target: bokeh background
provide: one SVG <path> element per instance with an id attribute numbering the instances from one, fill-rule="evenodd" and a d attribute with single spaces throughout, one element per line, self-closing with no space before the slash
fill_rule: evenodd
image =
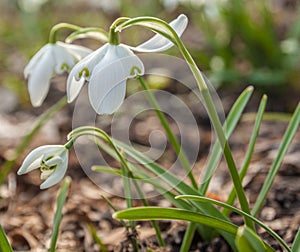
<path id="1" fill-rule="evenodd" d="M 300 67 L 299 62 L 300 48 L 299 44 L 300 30 L 300 11 L 298 1 L 294 0 L 198 0 L 154 0 L 150 1 L 124 0 L 2 0 L 0 4 L 1 11 L 0 22 L 0 81 L 1 87 L 12 91 L 22 106 L 28 106 L 28 98 L 25 84 L 22 73 L 24 66 L 29 59 L 41 46 L 47 42 L 49 32 L 52 26 L 60 22 L 69 22 L 84 26 L 98 26 L 107 29 L 113 20 L 120 16 L 130 16 L 151 15 L 167 20 L 173 20 L 179 13 L 184 13 L 190 18 L 190 24 L 183 38 L 199 66 L 205 73 L 216 88 L 243 86 L 251 84 L 260 90 L 277 99 L 282 99 L 283 94 L 289 97 L 279 109 L 290 110 L 295 106 L 290 96 L 298 96 L 300 92 Z M 137 44 L 151 35 L 142 29 L 138 32 L 129 30 L 122 34 L 122 40 L 129 44 Z M 94 48 L 101 46 L 94 41 L 76 41 Z M 177 55 L 177 49 L 172 49 L 168 53 Z M 62 41 L 67 34 L 62 31 L 60 34 Z"/>

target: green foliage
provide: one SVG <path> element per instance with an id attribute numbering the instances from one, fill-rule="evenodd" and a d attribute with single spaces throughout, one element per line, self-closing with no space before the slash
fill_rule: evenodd
<path id="1" fill-rule="evenodd" d="M 269 252 L 275 251 L 272 249 L 267 249 L 267 248 L 259 237 L 259 236 L 255 234 L 252 230 L 245 226 L 242 226 L 238 228 L 238 229 L 235 241 L 239 250 L 239 251 L 248 252 L 252 252 L 271 251 Z"/>
<path id="2" fill-rule="evenodd" d="M 9 242 L 3 229 L 2 228 L 1 224 L 0 226 L 0 252 L 13 252 L 12 248 Z"/>
<path id="3" fill-rule="evenodd" d="M 299 34 L 300 19 L 297 17 L 300 10 L 299 2 L 295 12 L 290 12 L 292 23 L 290 21 L 288 27 L 283 29 L 285 25 L 280 16 L 288 15 L 286 10 L 282 7 L 275 10 L 270 7 L 270 1 L 264 0 L 255 0 L 251 1 L 241 0 L 228 0 L 226 1 L 218 1 L 215 5 L 213 14 L 207 11 L 208 6 L 203 5 L 198 11 L 192 11 L 187 5 L 187 9 L 194 16 L 193 21 L 196 23 L 199 30 L 203 35 L 203 48 L 196 47 L 193 52 L 199 65 L 208 71 L 212 82 L 218 85 L 230 85 L 236 83 L 249 83 L 263 89 L 267 90 L 271 93 L 278 92 L 283 88 L 294 87 L 295 83 L 299 82 L 299 59 L 300 49 L 298 41 L 300 33 Z M 278 87 L 275 90 L 270 87 Z"/>
<path id="4" fill-rule="evenodd" d="M 65 203 L 69 188 L 71 183 L 71 179 L 70 177 L 66 177 L 66 178 L 62 184 L 60 190 L 59 194 L 57 198 L 57 203 L 56 208 L 57 206 L 56 212 L 54 217 L 52 234 L 51 237 L 51 242 L 49 252 L 55 252 L 56 250 L 56 245 L 59 233 L 59 229 L 62 217 L 62 210 Z"/>
<path id="5" fill-rule="evenodd" d="M 207 226 L 222 230 L 232 235 L 236 235 L 237 231 L 237 227 L 233 224 L 227 221 L 222 220 L 218 218 L 198 213 L 191 211 L 180 209 L 171 208 L 153 207 L 138 207 L 119 211 L 114 214 L 113 217 L 118 219 L 135 220 L 154 220 L 152 219 L 161 220 L 182 220 L 191 221 L 203 224 Z"/>

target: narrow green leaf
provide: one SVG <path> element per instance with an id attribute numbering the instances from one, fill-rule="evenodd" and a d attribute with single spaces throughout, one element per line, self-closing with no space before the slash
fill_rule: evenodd
<path id="1" fill-rule="evenodd" d="M 299 252 L 300 250 L 300 228 L 299 228 L 295 237 L 293 243 L 291 251 L 294 252 Z"/>
<path id="2" fill-rule="evenodd" d="M 102 199 L 110 206 L 112 210 L 116 212 L 117 211 L 119 210 L 113 205 L 113 203 L 106 197 L 107 196 L 101 195 Z M 128 231 L 128 227 L 124 221 L 121 221 L 121 223 L 126 230 Z"/>
<path id="3" fill-rule="evenodd" d="M 55 252 L 56 245 L 58 237 L 60 224 L 61 222 L 62 216 L 62 212 L 63 206 L 64 206 L 68 191 L 71 182 L 71 178 L 70 177 L 66 177 L 63 182 L 60 189 L 60 192 L 57 199 L 57 207 L 56 212 L 54 218 L 54 223 L 52 231 L 51 242 L 49 251 L 51 252 Z"/>
<path id="4" fill-rule="evenodd" d="M 246 88 L 238 98 L 232 107 L 223 126 L 227 140 L 229 138 L 237 124 L 241 116 L 244 109 L 248 103 L 249 100 L 253 92 L 253 87 L 251 86 L 247 88 Z M 217 165 L 222 154 L 222 149 L 218 141 L 214 145 L 209 157 L 206 167 L 204 176 L 199 190 L 201 195 L 205 195 L 209 185 L 213 172 L 215 169 Z"/>
<path id="5" fill-rule="evenodd" d="M 264 95 L 260 103 L 253 131 L 250 140 L 242 167 L 239 174 L 241 180 L 242 182 L 247 172 L 251 159 L 254 152 L 255 143 L 258 136 L 264 113 L 267 101 L 267 96 Z M 227 204 L 232 205 L 236 196 L 235 188 L 234 187 L 231 191 L 227 200 Z M 228 209 L 224 209 L 223 212 L 227 217 L 229 213 Z"/>
<path id="6" fill-rule="evenodd" d="M 261 239 L 255 234 L 252 230 L 245 226 L 242 226 L 238 228 L 238 230 L 235 241 L 239 250 L 239 251 L 248 252 L 259 252 L 268 251 Z M 275 250 L 270 250 L 273 251 Z"/>
<path id="7" fill-rule="evenodd" d="M 277 173 L 285 155 L 289 146 L 295 135 L 299 126 L 300 120 L 300 103 L 299 103 L 291 119 L 279 148 L 277 155 L 270 169 L 264 184 L 259 194 L 255 204 L 252 210 L 252 215 L 256 216 L 259 212 L 270 189 Z"/>
<path id="8" fill-rule="evenodd" d="M 1 225 L 0 226 L 0 251 L 3 252 L 13 252 L 12 248 L 3 229 Z"/>
<path id="9" fill-rule="evenodd" d="M 101 240 L 97 234 L 95 227 L 91 224 L 88 224 L 88 229 L 89 227 L 90 233 L 91 233 L 94 240 L 98 245 L 102 252 L 106 252 L 108 251 L 106 247 Z"/>
<path id="10" fill-rule="evenodd" d="M 237 231 L 237 226 L 229 222 L 210 216 L 181 209 L 170 208 L 152 207 L 138 207 L 136 208 L 132 208 L 124 210 L 114 213 L 113 217 L 117 219 L 136 220 L 182 220 L 199 223 L 213 228 L 215 229 L 222 230 L 232 235 L 236 235 Z"/>
<path id="11" fill-rule="evenodd" d="M 92 170 L 98 172 L 102 172 L 114 175 L 118 175 L 120 176 L 122 175 L 122 171 L 119 169 L 111 167 L 106 166 L 102 166 L 96 165 L 91 167 Z"/>
<path id="12" fill-rule="evenodd" d="M 190 200 L 194 200 L 202 202 L 207 202 L 218 205 L 231 211 L 239 214 L 250 219 L 257 224 L 267 231 L 270 235 L 280 243 L 287 251 L 291 252 L 290 248 L 288 246 L 280 236 L 262 222 L 253 216 L 248 214 L 243 211 L 225 203 L 215 200 L 205 197 L 201 196 L 189 195 L 180 195 L 175 198 L 177 199 L 183 199 Z"/>

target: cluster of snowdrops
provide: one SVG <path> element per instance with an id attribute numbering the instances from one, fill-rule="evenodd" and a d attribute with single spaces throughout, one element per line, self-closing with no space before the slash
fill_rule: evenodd
<path id="1" fill-rule="evenodd" d="M 256 226 L 262 227 L 288 251 L 296 251 L 299 245 L 300 235 L 296 235 L 294 245 L 290 248 L 280 236 L 256 218 L 260 211 L 288 146 L 298 127 L 300 115 L 300 107 L 298 106 L 287 129 L 288 136 L 284 139 L 273 165 L 255 205 L 251 211 L 242 185 L 242 181 L 250 162 L 267 100 L 265 95 L 261 100 L 256 119 L 252 137 L 246 157 L 245 164 L 239 172 L 236 165 L 227 140 L 232 133 L 253 91 L 252 87 L 247 88 L 236 101 L 229 113 L 224 126 L 220 121 L 211 95 L 204 77 L 180 38 L 187 26 L 188 20 L 186 16 L 182 14 L 169 23 L 154 17 L 118 18 L 112 24 L 108 32 L 98 27 L 81 27 L 71 24 L 62 23 L 54 26 L 50 32 L 49 43 L 40 49 L 29 62 L 24 71 L 25 76 L 28 80 L 28 86 L 31 103 L 36 107 L 42 104 L 48 93 L 51 79 L 54 75 L 69 72 L 66 89 L 68 102 L 74 101 L 79 94 L 83 86 L 87 82 L 89 100 L 91 105 L 97 114 L 112 114 L 121 106 L 126 94 L 126 81 L 131 78 L 137 78 L 147 92 L 150 102 L 157 113 L 160 120 L 183 168 L 187 171 L 190 183 L 185 182 L 168 171 L 154 161 L 150 161 L 143 154 L 112 138 L 105 132 L 98 128 L 89 126 L 77 128 L 69 133 L 66 145 L 47 145 L 36 148 L 27 156 L 18 172 L 19 176 L 40 167 L 42 183 L 40 188 L 45 189 L 58 183 L 64 178 L 68 165 L 68 152 L 78 138 L 85 135 L 92 135 L 104 142 L 112 149 L 112 156 L 120 162 L 120 171 L 112 168 L 110 172 L 123 177 L 128 209 L 116 212 L 114 218 L 130 220 L 128 228 L 135 229 L 133 220 L 150 220 L 156 232 L 159 246 L 166 246 L 155 220 L 166 219 L 183 220 L 190 221 L 182 243 L 181 251 L 188 251 L 195 232 L 199 232 L 204 239 L 210 239 L 217 235 L 222 235 L 234 251 L 275 251 L 257 235 Z M 217 137 L 217 141 L 214 145 L 207 163 L 207 175 L 204 182 L 199 185 L 191 172 L 191 168 L 184 151 L 180 149 L 179 143 L 171 129 L 142 76 L 145 72 L 143 62 L 133 52 L 162 52 L 176 45 L 188 65 L 196 81 L 208 114 Z M 226 203 L 218 201 L 205 197 L 211 176 L 216 164 L 223 152 L 233 184 L 233 189 Z M 157 33 L 152 38 L 135 47 L 120 43 L 120 32 L 132 26 L 139 26 Z M 150 207 L 137 181 L 144 183 L 149 183 L 176 207 L 173 208 Z M 71 43 L 80 38 L 92 38 L 100 40 L 105 44 L 95 51 Z M 132 183 L 146 207 L 132 208 L 131 200 L 132 196 L 128 188 Z M 230 212 L 235 212 L 243 216 L 245 225 L 237 226 L 228 218 Z M 63 42 L 57 40 L 57 32 L 62 29 L 69 29 L 73 31 Z M 143 169 L 127 160 L 127 155 L 143 165 Z M 235 208 L 234 203 L 236 196 L 242 209 Z M 133 249 L 138 250 L 138 244 L 132 240 Z M 155 175 L 157 179 L 151 179 L 151 174 Z M 166 183 L 172 190 L 165 188 Z"/>

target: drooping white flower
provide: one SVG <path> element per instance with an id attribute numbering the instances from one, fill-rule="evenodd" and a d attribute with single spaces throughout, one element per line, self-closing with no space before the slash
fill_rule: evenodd
<path id="1" fill-rule="evenodd" d="M 25 174 L 31 171 L 40 167 L 41 173 L 41 179 L 45 180 L 40 186 L 41 190 L 52 186 L 56 184 L 62 180 L 66 172 L 68 164 L 68 149 L 63 145 L 44 145 L 46 146 L 41 146 L 37 148 L 30 152 L 23 162 L 22 166 L 20 168 L 17 173 L 20 175 Z"/>
<path id="2" fill-rule="evenodd" d="M 28 86 L 30 98 L 32 105 L 36 107 L 41 105 L 47 95 L 50 85 L 50 80 L 54 74 L 61 74 L 65 71 L 70 71 L 73 66 L 81 59 L 92 52 L 91 50 L 82 46 L 76 45 L 72 45 L 60 42 L 54 43 L 48 43 L 37 52 L 30 61 L 27 65 L 24 70 L 24 75 L 27 80 L 28 77 Z"/>
<path id="3" fill-rule="evenodd" d="M 157 34 L 147 41 L 136 47 L 131 47 L 123 44 L 115 45 L 107 43 L 76 64 L 70 73 L 67 82 L 67 90 L 68 102 L 72 102 L 78 95 L 83 85 L 85 80 L 89 82 L 89 99 L 92 106 L 98 114 L 110 114 L 116 111 L 123 101 L 126 93 L 126 83 L 127 79 L 136 77 L 136 76 L 144 74 L 144 67 L 141 61 L 132 51 L 132 50 L 140 52 L 159 52 L 164 51 L 173 46 L 173 43 L 161 35 Z M 186 15 L 180 15 L 177 19 L 173 20 L 170 24 L 180 37 L 187 25 L 188 21 Z"/>

